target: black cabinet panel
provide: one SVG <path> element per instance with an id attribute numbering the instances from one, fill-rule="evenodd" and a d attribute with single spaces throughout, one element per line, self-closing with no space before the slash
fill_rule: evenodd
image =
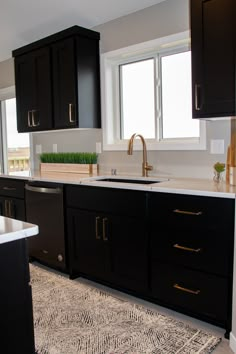
<path id="1" fill-rule="evenodd" d="M 155 297 L 161 301 L 169 305 L 174 306 L 197 315 L 214 320 L 219 324 L 226 326 L 229 313 L 228 312 L 228 288 L 227 279 L 187 269 L 182 267 L 172 266 L 167 264 L 153 263 L 152 272 L 152 292 Z"/>
<path id="2" fill-rule="evenodd" d="M 0 195 L 1 195 L 18 198 L 24 198 L 24 181 L 16 180 L 14 180 L 10 178 L 6 179 L 7 178 L 0 178 Z"/>
<path id="3" fill-rule="evenodd" d="M 209 197 L 185 195 L 166 193 L 152 193 L 150 197 L 150 215 L 153 220 L 159 220 L 159 224 L 169 227 L 175 228 L 177 227 L 194 230 L 205 227 L 209 230 L 218 231 L 220 228 L 222 231 L 228 229 L 231 233 L 234 226 L 234 200 L 232 199 Z"/>
<path id="4" fill-rule="evenodd" d="M 28 262 L 25 241 L 24 239 L 6 243 L 0 245 L 0 261 L 1 271 L 0 275 L 1 287 L 0 297 L 1 305 L 0 328 L 1 332 L 1 347 L 4 348 L 4 352 L 10 354 L 20 353 L 29 354 L 34 353 L 34 330 L 33 325 L 32 302 L 31 288 L 29 284 L 29 275 Z"/>
<path id="5" fill-rule="evenodd" d="M 111 272 L 111 261 L 110 242 L 108 242 L 109 236 L 108 230 L 106 230 L 107 233 L 105 237 L 102 229 L 103 225 L 102 225 L 104 216 L 94 212 L 72 209 L 68 209 L 67 217 L 68 231 L 68 238 L 70 257 L 70 263 L 71 273 L 80 273 L 102 279 L 106 281 L 110 280 Z"/>
<path id="6" fill-rule="evenodd" d="M 193 108 L 193 117 L 195 118 L 231 116 L 235 115 L 235 43 L 236 35 L 234 23 L 236 12 L 236 5 L 234 0 L 191 0 L 191 36 L 192 58 L 192 86 Z"/>
<path id="7" fill-rule="evenodd" d="M 186 230 L 183 225 L 182 229 L 170 228 L 160 228 L 157 230 L 152 229 L 151 236 L 151 259 L 166 261 L 173 264 L 183 264 L 188 267 L 219 275 L 227 276 L 232 273 L 232 256 L 233 236 L 233 232 L 224 231 L 224 242 L 222 239 L 222 231 L 214 232 L 208 230 L 204 227 L 201 231 L 197 230 Z"/>
<path id="8" fill-rule="evenodd" d="M 141 191 L 128 190 L 96 187 L 75 186 L 67 186 L 66 193 L 66 202 L 69 207 L 74 207 L 83 209 L 92 210 L 109 213 L 123 215 L 136 216 L 136 217 L 140 216 L 144 217 L 146 214 L 146 193 Z"/>
<path id="9" fill-rule="evenodd" d="M 69 127 L 69 126 L 73 127 L 77 126 L 78 119 L 77 94 L 76 86 L 77 78 L 76 67 L 75 46 L 75 42 L 74 38 L 69 38 L 65 40 L 60 41 L 53 45 L 52 49 L 53 57 L 53 63 L 54 103 L 54 113 L 55 119 L 54 126 L 56 129 Z"/>
<path id="10" fill-rule="evenodd" d="M 25 213 L 24 192 L 24 181 L 15 180 L 10 178 L 9 179 L 5 178 L 1 179 L 0 180 L 0 215 L 20 220 L 25 221 Z"/>
<path id="11" fill-rule="evenodd" d="M 50 53 L 49 48 L 41 48 L 41 49 L 34 51 L 22 56 L 15 58 L 15 69 L 16 91 L 17 113 L 17 128 L 19 132 L 26 132 L 42 130 L 47 130 L 52 128 L 52 89 L 50 59 Z"/>

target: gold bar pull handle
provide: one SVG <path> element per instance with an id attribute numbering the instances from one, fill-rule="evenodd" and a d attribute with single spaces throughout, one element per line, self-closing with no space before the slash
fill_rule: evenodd
<path id="1" fill-rule="evenodd" d="M 73 119 L 73 104 L 71 103 L 69 103 L 69 122 L 71 123 L 75 123 L 75 119 Z"/>
<path id="2" fill-rule="evenodd" d="M 5 199 L 4 204 L 4 213 L 6 217 L 10 217 L 9 214 L 9 204 L 7 199 Z"/>
<path id="3" fill-rule="evenodd" d="M 100 240 L 101 239 L 99 233 L 99 225 L 100 217 L 96 217 L 95 222 L 95 236 L 97 240 Z"/>
<path id="4" fill-rule="evenodd" d="M 32 127 L 31 118 L 32 111 L 28 111 L 27 120 L 28 118 L 28 127 Z"/>
<path id="5" fill-rule="evenodd" d="M 107 218 L 103 218 L 103 241 L 108 241 L 108 239 L 106 231 L 107 223 L 108 219 Z"/>
<path id="6" fill-rule="evenodd" d="M 40 121 L 38 120 L 36 124 L 35 116 L 35 112 L 36 114 L 37 110 L 32 110 L 32 123 L 33 127 L 36 127 L 40 125 Z"/>
<path id="7" fill-rule="evenodd" d="M 201 248 L 197 248 L 197 249 L 187 247 L 179 245 L 180 244 L 174 244 L 173 247 L 178 249 L 190 252 L 199 253 L 201 250 Z"/>
<path id="8" fill-rule="evenodd" d="M 196 111 L 200 111 L 202 107 L 201 106 L 201 85 L 199 84 L 195 84 L 195 109 Z"/>
<path id="9" fill-rule="evenodd" d="M 199 295 L 200 294 L 200 290 L 194 290 L 187 288 L 181 286 L 176 283 L 176 284 L 173 285 L 174 288 L 179 290 L 185 292 L 195 295 Z"/>
<path id="10" fill-rule="evenodd" d="M 197 212 L 186 211 L 184 210 L 177 209 L 173 210 L 174 213 L 183 214 L 197 216 L 199 216 L 203 214 L 201 211 Z"/>

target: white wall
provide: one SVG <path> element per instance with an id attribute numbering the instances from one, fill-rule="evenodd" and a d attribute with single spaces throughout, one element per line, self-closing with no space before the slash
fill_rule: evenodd
<path id="1" fill-rule="evenodd" d="M 7 60 L 0 62 L 0 89 L 6 88 L 15 85 L 14 72 L 14 61 L 11 57 L 9 60 Z"/>

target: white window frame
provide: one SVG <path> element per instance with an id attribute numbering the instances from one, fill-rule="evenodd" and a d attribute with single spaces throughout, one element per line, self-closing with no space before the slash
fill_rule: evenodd
<path id="1" fill-rule="evenodd" d="M 103 148 L 106 151 L 122 151 L 127 150 L 128 139 L 120 139 L 120 124 L 119 89 L 119 65 L 156 56 L 157 54 L 162 55 L 168 51 L 172 52 L 183 51 L 190 45 L 190 32 L 187 31 L 157 39 L 105 53 L 101 55 L 101 92 L 102 114 Z M 163 139 L 159 140 L 153 139 L 146 139 L 148 150 L 206 150 L 206 122 L 201 120 L 200 123 L 200 138 Z M 161 120 L 158 114 L 155 122 L 157 131 L 161 126 Z M 142 149 L 140 144 L 136 144 L 137 151 Z M 160 106 L 160 97 L 157 97 L 157 105 Z M 161 111 L 158 106 L 157 113 Z"/>
<path id="2" fill-rule="evenodd" d="M 4 101 L 16 97 L 15 92 L 15 86 L 11 86 L 6 88 L 0 89 L 0 110 L 1 108 L 0 117 L 1 120 L 0 125 L 1 129 L 0 130 L 0 144 L 2 152 L 0 159 L 2 169 L 1 173 L 5 174 L 9 173 L 8 169 L 7 158 L 7 135 L 6 118 L 5 120 L 6 115 L 4 111 L 5 110 L 5 106 L 4 104 L 3 106 L 1 101 Z M 32 133 L 29 133 L 29 138 L 30 160 L 30 164 L 32 170 L 34 168 L 33 153 L 32 155 L 33 148 Z"/>

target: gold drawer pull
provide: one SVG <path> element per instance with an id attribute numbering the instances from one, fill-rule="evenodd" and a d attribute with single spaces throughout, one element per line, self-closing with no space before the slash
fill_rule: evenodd
<path id="1" fill-rule="evenodd" d="M 197 216 L 202 215 L 202 212 L 201 211 L 197 212 L 193 212 L 182 210 L 177 209 L 173 210 L 174 213 L 183 214 L 189 215 L 193 215 Z"/>
<path id="2" fill-rule="evenodd" d="M 187 247 L 179 245 L 180 244 L 174 244 L 173 247 L 181 250 L 192 252 L 199 253 L 201 250 L 201 248 L 197 248 L 197 249 Z"/>
<path id="3" fill-rule="evenodd" d="M 99 230 L 99 226 L 98 226 L 100 219 L 100 217 L 96 217 L 95 220 L 96 221 L 95 228 L 95 236 L 97 240 L 100 240 Z"/>
<path id="4" fill-rule="evenodd" d="M 200 294 L 200 290 L 194 290 L 183 287 L 179 286 L 181 285 L 175 284 L 173 286 L 174 288 L 182 291 L 185 292 L 195 295 L 199 295 Z"/>
<path id="5" fill-rule="evenodd" d="M 108 237 L 106 231 L 106 227 L 108 219 L 109 218 L 103 218 L 102 223 L 103 221 L 103 241 L 108 241 Z"/>

